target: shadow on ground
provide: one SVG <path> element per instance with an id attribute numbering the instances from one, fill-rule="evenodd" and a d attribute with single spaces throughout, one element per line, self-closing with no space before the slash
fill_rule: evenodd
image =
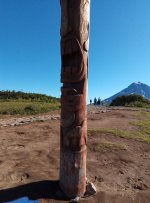
<path id="1" fill-rule="evenodd" d="M 36 200 L 44 198 L 45 199 L 63 200 L 67 200 L 63 193 L 61 191 L 59 187 L 59 181 L 55 181 L 47 180 L 46 181 L 42 181 L 30 183 L 12 188 L 1 190 L 0 191 L 0 203 L 2 203 L 12 201 L 23 197 L 27 197 L 30 200 Z"/>

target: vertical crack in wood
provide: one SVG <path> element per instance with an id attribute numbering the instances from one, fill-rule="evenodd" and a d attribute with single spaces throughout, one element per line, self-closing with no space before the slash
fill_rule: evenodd
<path id="1" fill-rule="evenodd" d="M 86 105 L 87 83 L 88 61 L 89 35 L 89 24 L 90 4 L 90 0 L 61 0 L 61 61 L 62 59 L 61 68 L 61 81 L 63 84 L 61 90 L 61 139 L 60 162 L 60 185 L 62 189 L 68 197 L 73 198 L 77 196 L 81 196 L 85 193 L 86 187 L 86 159 L 87 151 L 86 147 L 87 137 L 87 114 Z"/>

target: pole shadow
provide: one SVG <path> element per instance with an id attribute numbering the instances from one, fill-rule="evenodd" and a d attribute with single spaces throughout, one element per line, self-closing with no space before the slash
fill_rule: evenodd
<path id="1" fill-rule="evenodd" d="M 12 201 L 21 198 L 26 197 L 30 200 L 47 199 L 59 200 L 63 201 L 68 200 L 65 196 L 63 192 L 61 190 L 59 186 L 59 181 L 57 180 L 46 180 L 42 181 L 34 182 L 19 186 L 13 188 L 3 189 L 5 190 L 0 190 L 0 203 L 2 203 Z"/>

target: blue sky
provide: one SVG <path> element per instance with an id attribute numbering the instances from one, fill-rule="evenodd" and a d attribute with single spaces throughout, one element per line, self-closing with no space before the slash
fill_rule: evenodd
<path id="1" fill-rule="evenodd" d="M 19 90 L 30 92 L 37 92 L 60 97 L 60 63 L 60 5 L 59 0 L 0 0 L 0 89 Z M 89 67 L 88 98 L 100 97 L 104 99 L 127 87 L 130 83 L 139 81 L 150 85 L 150 11 L 150 0 L 91 0 L 90 46 L 89 57 Z"/>

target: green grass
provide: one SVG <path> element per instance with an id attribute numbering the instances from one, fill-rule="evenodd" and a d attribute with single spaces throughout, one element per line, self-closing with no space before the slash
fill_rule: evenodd
<path id="1" fill-rule="evenodd" d="M 142 120 L 144 121 L 133 122 L 132 125 L 138 126 L 141 132 L 146 134 L 150 135 L 150 120 Z"/>
<path id="2" fill-rule="evenodd" d="M 100 142 L 96 142 L 88 144 L 88 147 L 90 151 L 97 152 L 113 151 L 120 150 L 125 150 L 128 148 L 124 145 L 118 144 L 110 142 L 106 142 L 98 143 Z"/>
<path id="3" fill-rule="evenodd" d="M 149 108 L 150 108 L 150 101 L 146 99 L 139 95 L 133 94 L 131 95 L 124 95 L 116 98 L 111 102 L 110 106 L 119 106 L 134 107 Z"/>
<path id="4" fill-rule="evenodd" d="M 97 133 L 104 133 L 110 135 L 108 134 L 119 137 L 124 138 L 132 139 L 144 142 L 150 143 L 150 136 L 146 134 L 142 131 L 138 131 L 134 132 L 121 130 L 120 129 L 110 128 L 103 128 L 99 129 L 88 129 L 88 132 L 89 136 L 92 135 L 96 134 L 97 136 Z"/>
<path id="5" fill-rule="evenodd" d="M 125 104 L 125 107 L 136 107 L 149 109 L 150 108 L 150 104 L 145 103 L 143 102 L 144 103 L 136 101 L 134 102 L 132 102 L 128 104 Z"/>
<path id="6" fill-rule="evenodd" d="M 0 102 L 0 114 L 3 115 L 14 115 L 18 114 L 23 115 L 30 115 L 42 113 L 51 112 L 49 111 L 60 109 L 60 103 L 58 102 L 52 103 L 44 102 L 40 102 L 22 101 L 7 101 L 3 102 Z"/>
<path id="7" fill-rule="evenodd" d="M 138 115 L 138 121 L 130 122 L 129 124 L 133 125 L 138 127 L 138 131 L 142 133 L 143 134 L 149 135 L 150 137 L 150 112 L 140 112 Z"/>

